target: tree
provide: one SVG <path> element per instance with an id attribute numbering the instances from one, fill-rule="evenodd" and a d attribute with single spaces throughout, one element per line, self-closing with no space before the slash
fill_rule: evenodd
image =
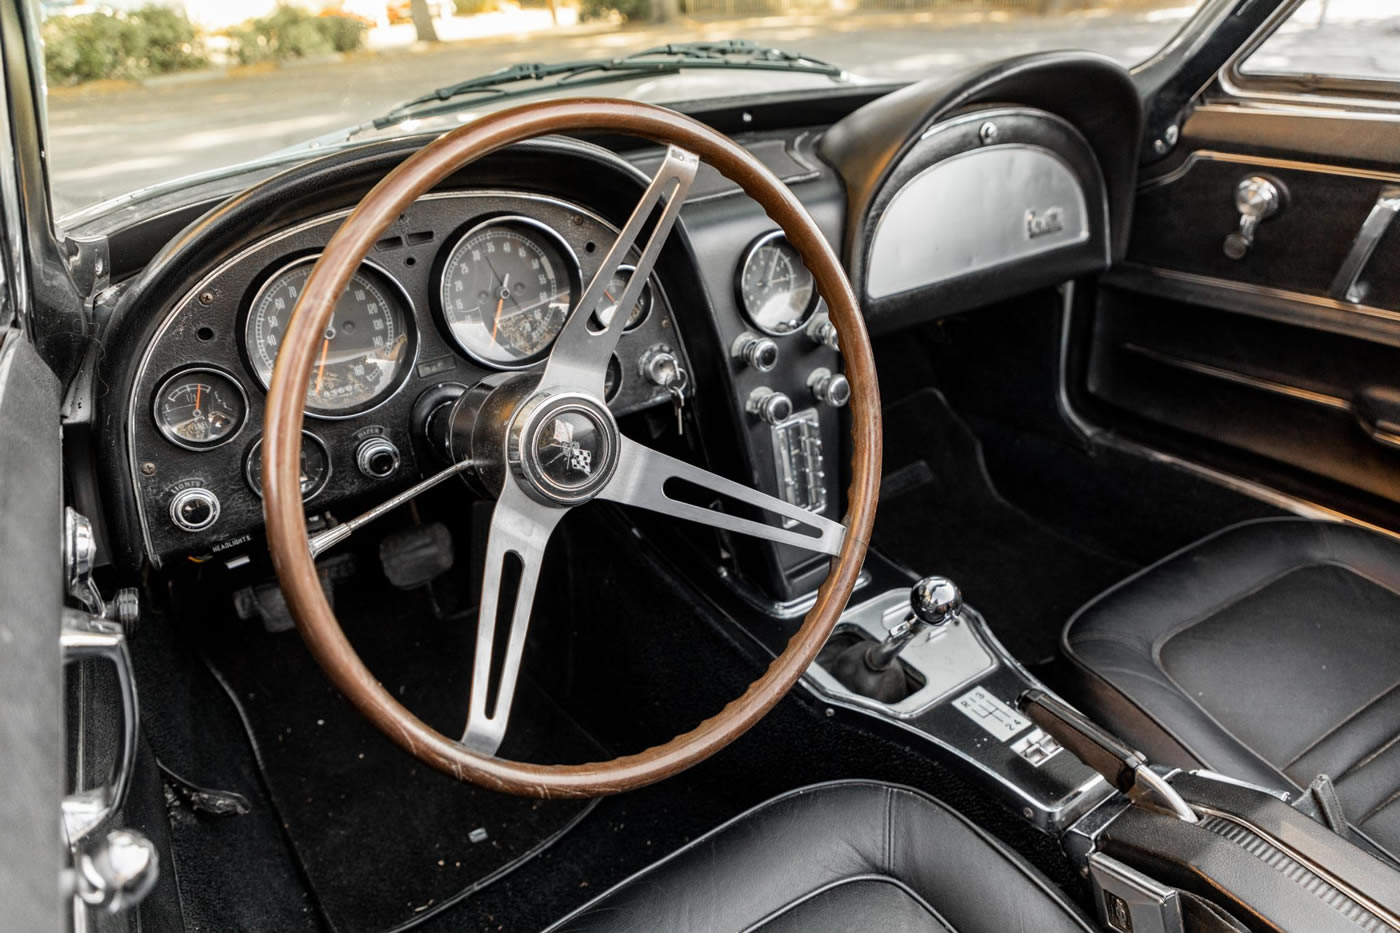
<path id="1" fill-rule="evenodd" d="M 428 0 L 411 0 L 410 8 L 412 21 L 419 41 L 428 42 L 436 42 L 440 39 L 436 33 L 431 12 L 428 6 Z"/>

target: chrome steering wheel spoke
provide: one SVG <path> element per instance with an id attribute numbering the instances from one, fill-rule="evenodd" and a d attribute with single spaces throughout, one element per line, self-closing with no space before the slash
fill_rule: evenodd
<path id="1" fill-rule="evenodd" d="M 467 724 L 461 743 L 475 752 L 494 756 L 504 737 L 518 677 L 542 561 L 551 534 L 568 509 L 538 503 L 521 490 L 513 478 L 507 477 L 491 518 L 479 608 Z M 498 664 L 496 638 L 501 633 L 507 641 Z M 502 609 L 508 610 L 508 619 L 502 620 Z"/>
<path id="2" fill-rule="evenodd" d="M 598 494 L 598 498 L 640 507 L 722 529 L 834 556 L 839 553 L 846 531 L 845 526 L 782 500 L 622 437 L 616 470 L 610 482 Z M 720 496 L 760 510 L 769 516 L 783 519 L 782 526 L 741 517 L 696 503 L 696 499 L 710 499 Z M 696 493 L 683 498 L 676 495 L 687 485 Z"/>
<path id="3" fill-rule="evenodd" d="M 661 165 L 607 254 L 559 335 L 544 370 L 541 385 L 579 388 L 601 399 L 604 393 L 606 367 L 627 323 L 627 313 L 615 313 L 600 330 L 595 330 L 598 309 L 602 305 L 608 284 L 627 257 L 659 203 L 662 210 L 636 262 L 627 287 L 615 304 L 620 310 L 634 306 L 650 277 L 662 247 L 677 218 L 700 165 L 698 157 L 680 147 L 669 146 Z"/>

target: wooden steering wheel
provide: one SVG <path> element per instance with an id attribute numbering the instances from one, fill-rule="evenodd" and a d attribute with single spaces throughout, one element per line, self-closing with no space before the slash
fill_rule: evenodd
<path id="1" fill-rule="evenodd" d="M 317 261 L 285 331 L 267 398 L 264 437 L 264 502 L 269 548 L 287 603 L 311 652 L 340 691 L 382 732 L 419 760 L 449 775 L 496 790 L 533 797 L 586 797 L 627 790 L 665 778 L 710 756 L 740 736 L 777 703 L 814 660 L 854 591 L 873 525 L 881 465 L 881 414 L 871 346 L 855 296 L 837 258 L 810 216 L 786 186 L 734 140 L 688 117 L 651 105 L 612 99 L 574 99 L 529 104 L 484 117 L 435 140 L 387 175 L 345 220 Z M 542 370 L 485 382 L 469 416 L 454 416 L 454 426 L 478 479 L 497 494 L 487 547 L 467 727 L 461 740 L 440 734 L 398 703 L 359 659 L 325 599 L 309 547 L 298 476 L 305 392 L 317 347 L 338 298 L 373 245 L 411 203 L 449 175 L 491 152 L 536 136 L 575 132 L 614 132 L 667 145 L 667 155 L 559 336 Z M 691 730 L 657 747 L 615 759 L 579 765 L 542 765 L 504 760 L 494 755 L 505 732 L 542 556 L 553 529 L 566 511 L 593 498 L 608 499 L 833 555 L 832 567 L 803 623 L 782 652 L 744 694 Z M 601 328 L 595 315 L 608 281 L 656 215 L 619 308 L 631 307 L 647 280 L 703 159 L 759 203 L 803 257 L 836 327 L 850 385 L 851 480 L 844 526 L 630 441 L 621 435 L 603 399 L 605 369 L 629 316 L 615 313 Z M 691 504 L 668 494 L 672 479 L 694 484 L 787 521 L 756 521 Z M 543 455 L 566 434 L 574 456 Z M 493 651 L 499 629 L 508 634 L 505 652 Z M 508 619 L 497 620 L 501 605 L 514 607 Z"/>

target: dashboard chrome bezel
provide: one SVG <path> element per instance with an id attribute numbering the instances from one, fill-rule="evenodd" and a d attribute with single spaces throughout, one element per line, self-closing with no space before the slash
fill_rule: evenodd
<path id="1" fill-rule="evenodd" d="M 412 344 L 409 357 L 396 374 L 390 388 L 376 396 L 365 406 L 345 411 L 327 412 L 314 409 L 308 405 L 304 406 L 304 416 L 330 421 L 360 417 L 376 410 L 394 398 L 407 382 L 417 364 L 420 345 L 418 312 L 411 296 L 400 280 L 382 265 L 367 258 L 361 262 L 360 267 L 369 267 L 393 287 L 403 302 L 406 313 L 405 333 L 409 336 Z M 265 394 L 269 387 L 259 373 L 248 344 L 248 326 L 253 317 L 254 310 L 270 285 L 287 272 L 300 265 L 313 264 L 319 259 L 323 251 L 313 251 L 265 269 L 257 278 L 257 285 L 249 290 L 250 298 L 245 297 L 241 304 L 236 327 L 236 344 L 243 363 Z"/>
<path id="2" fill-rule="evenodd" d="M 743 317 L 748 324 L 763 333 L 775 337 L 785 337 L 802 332 L 811 320 L 821 296 L 815 286 L 815 279 L 804 265 L 803 269 L 811 280 L 811 294 L 796 326 L 787 330 L 777 330 L 759 323 L 756 312 L 751 308 L 744 294 L 743 284 L 745 273 L 761 248 L 780 239 L 796 254 L 796 248 L 792 246 L 781 229 L 773 229 L 754 239 L 746 248 L 735 272 L 734 285 L 736 300 Z"/>
<path id="3" fill-rule="evenodd" d="M 217 449 L 231 443 L 239 437 L 249 420 L 251 409 L 249 397 L 246 389 L 238 378 L 221 367 L 209 363 L 199 362 L 173 369 L 160 379 L 153 392 L 151 401 L 152 415 L 157 431 L 161 437 L 177 447 L 194 452 L 201 453 Z M 160 403 L 168 386 L 176 379 L 198 372 L 208 372 L 224 377 L 238 389 L 243 409 L 238 426 L 233 433 L 215 443 L 204 445 L 193 445 L 175 438 L 166 429 L 161 419 Z"/>
<path id="4" fill-rule="evenodd" d="M 308 439 L 321 449 L 326 465 L 326 470 L 319 482 L 311 492 L 302 496 L 302 503 L 310 502 L 327 487 L 334 471 L 334 465 L 328 445 L 320 437 L 310 430 L 303 428 L 302 433 L 304 451 Z M 242 453 L 243 466 L 242 470 L 245 483 L 259 500 L 264 499 L 261 484 L 253 482 L 252 467 L 254 454 L 260 452 L 263 436 L 259 435 L 249 447 Z"/>
<path id="5" fill-rule="evenodd" d="M 581 263 L 577 253 L 559 231 L 549 224 L 521 214 L 504 213 L 475 218 L 461 233 L 448 240 L 450 244 L 439 251 L 431 278 L 430 302 L 435 320 L 450 345 L 476 363 L 489 369 L 503 371 L 522 371 L 538 365 L 548 354 L 557 339 L 557 333 L 542 350 L 529 358 L 511 363 L 504 363 L 484 358 L 463 343 L 457 336 L 448 320 L 442 293 L 451 257 L 470 237 L 487 228 L 497 224 L 518 223 L 540 230 L 555 242 L 568 264 L 565 274 L 569 276 L 570 308 L 564 319 L 565 323 L 575 313 L 584 288 Z"/>

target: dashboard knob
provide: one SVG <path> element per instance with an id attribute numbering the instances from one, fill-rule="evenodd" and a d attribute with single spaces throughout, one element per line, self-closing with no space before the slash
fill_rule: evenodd
<path id="1" fill-rule="evenodd" d="M 814 316 L 806 329 L 807 336 L 815 343 L 827 346 L 835 350 L 839 350 L 839 336 L 836 328 L 826 313 L 822 312 Z"/>
<path id="2" fill-rule="evenodd" d="M 776 342 L 768 337 L 760 337 L 751 333 L 745 332 L 738 337 L 732 347 L 731 352 L 734 357 L 742 360 L 757 371 L 766 373 L 774 369 L 778 360 L 779 348 Z"/>
<path id="3" fill-rule="evenodd" d="M 746 407 L 749 413 L 772 425 L 782 423 L 791 417 L 793 410 L 791 399 L 784 393 L 775 391 L 766 387 L 761 387 L 754 390 L 749 396 Z"/>
<path id="4" fill-rule="evenodd" d="M 844 407 L 850 401 L 851 391 L 849 383 L 844 375 L 832 372 L 825 368 L 818 368 L 812 372 L 808 379 L 807 384 L 818 401 L 836 408 Z"/>
<path id="5" fill-rule="evenodd" d="M 220 515 L 220 501 L 213 492 L 203 487 L 191 487 L 178 491 L 170 502 L 169 516 L 175 526 L 187 532 L 199 532 L 211 527 Z"/>
<path id="6" fill-rule="evenodd" d="M 369 479 L 383 479 L 395 474 L 400 463 L 400 455 L 396 446 L 385 437 L 372 437 L 361 443 L 357 450 L 356 463 L 361 473 Z"/>

